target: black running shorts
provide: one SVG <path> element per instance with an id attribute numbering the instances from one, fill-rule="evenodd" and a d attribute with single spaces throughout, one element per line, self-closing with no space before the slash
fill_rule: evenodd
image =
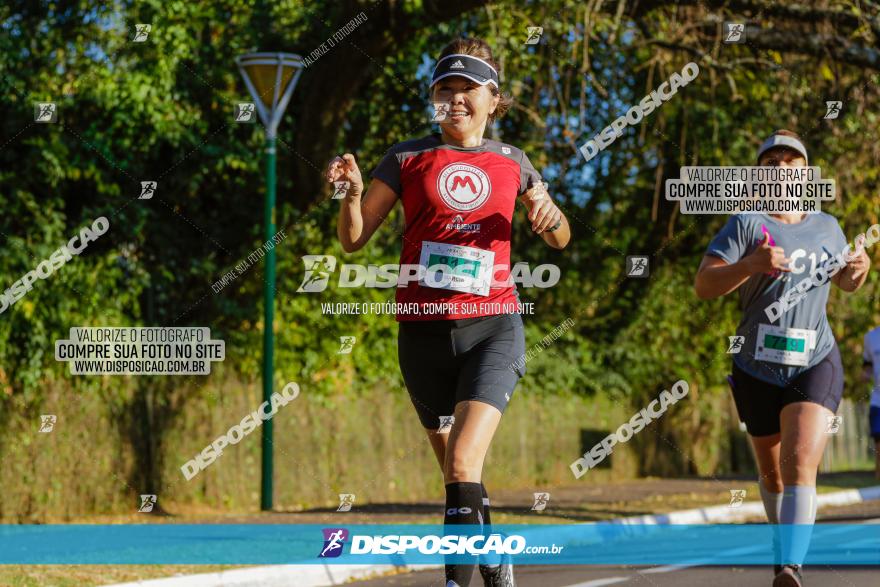
<path id="1" fill-rule="evenodd" d="M 780 413 L 786 405 L 798 402 L 812 402 L 828 408 L 832 413 L 836 413 L 842 398 L 844 384 L 842 363 L 836 343 L 823 360 L 794 378 L 785 387 L 773 385 L 749 375 L 734 363 L 732 389 L 734 399 L 740 420 L 745 423 L 749 434 L 753 436 L 766 436 L 780 433 Z"/>
<path id="2" fill-rule="evenodd" d="M 441 417 L 453 415 L 456 404 L 461 401 L 472 400 L 490 404 L 503 413 L 518 381 L 526 372 L 521 358 L 525 355 L 525 345 L 523 323 L 519 314 L 503 314 L 494 316 L 471 318 L 463 320 L 440 320 L 400 322 L 398 334 L 398 353 L 401 372 L 413 403 L 423 426 L 434 431 L 439 428 Z"/>

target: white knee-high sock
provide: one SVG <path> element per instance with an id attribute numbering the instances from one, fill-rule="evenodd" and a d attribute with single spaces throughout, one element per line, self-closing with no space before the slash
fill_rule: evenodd
<path id="1" fill-rule="evenodd" d="M 780 515 L 780 524 L 782 524 L 782 563 L 802 565 L 808 550 L 812 531 L 816 515 L 816 490 L 815 486 L 785 485 L 783 493 Z"/>
<path id="2" fill-rule="evenodd" d="M 760 493 L 768 520 L 769 524 L 779 524 L 782 502 L 783 493 L 773 493 L 766 489 L 763 483 L 759 480 Z"/>
<path id="3" fill-rule="evenodd" d="M 779 533 L 779 528 L 782 500 L 783 493 L 773 493 L 766 489 L 762 481 L 759 478 L 759 485 L 760 493 L 769 524 L 772 525 L 774 564 L 781 565 L 781 539 Z"/>

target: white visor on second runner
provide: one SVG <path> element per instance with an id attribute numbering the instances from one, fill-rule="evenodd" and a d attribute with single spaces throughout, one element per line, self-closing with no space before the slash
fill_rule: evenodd
<path id="1" fill-rule="evenodd" d="M 761 146 L 758 151 L 756 161 L 760 161 L 761 156 L 767 151 L 776 147 L 786 147 L 794 150 L 803 155 L 808 165 L 808 159 L 807 150 L 801 141 L 793 137 L 778 134 L 774 134 L 769 137 Z"/>

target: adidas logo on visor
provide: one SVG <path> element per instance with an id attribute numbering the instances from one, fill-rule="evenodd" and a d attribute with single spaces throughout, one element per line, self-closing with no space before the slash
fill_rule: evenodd
<path id="1" fill-rule="evenodd" d="M 450 69 L 464 69 L 465 65 L 459 60 L 458 59 L 455 63 L 450 66 Z"/>

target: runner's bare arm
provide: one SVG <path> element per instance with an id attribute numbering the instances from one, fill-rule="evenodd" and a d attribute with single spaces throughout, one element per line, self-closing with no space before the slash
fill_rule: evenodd
<path id="1" fill-rule="evenodd" d="M 853 292 L 860 288 L 866 280 L 871 264 L 870 258 L 863 248 L 859 255 L 852 260 L 842 269 L 835 274 L 831 279 L 834 284 L 844 291 Z"/>
<path id="2" fill-rule="evenodd" d="M 734 264 L 729 264 L 720 258 L 712 255 L 705 255 L 698 269 L 695 281 L 695 289 L 698 299 L 712 299 L 734 291 L 754 273 L 745 258 Z"/>
<path id="3" fill-rule="evenodd" d="M 528 219 L 531 223 L 532 230 L 541 236 L 546 243 L 553 248 L 562 249 L 570 242 L 570 228 L 567 218 L 555 204 L 540 183 L 519 197 L 519 201 L 525 205 Z M 555 230 L 548 230 L 558 225 Z"/>
<path id="4" fill-rule="evenodd" d="M 696 295 L 701 299 L 712 299 L 729 293 L 735 290 L 752 275 L 757 273 L 792 272 L 788 266 L 791 260 L 785 256 L 784 248 L 769 244 L 770 234 L 765 232 L 762 243 L 750 254 L 731 264 L 713 255 L 705 255 L 697 272 L 695 283 Z"/>
<path id="5" fill-rule="evenodd" d="M 354 156 L 350 152 L 330 160 L 324 177 L 330 182 L 343 181 L 349 182 L 349 187 L 341 203 L 337 224 L 337 234 L 345 252 L 354 252 L 363 247 L 370 239 L 378 227 L 387 216 L 398 197 L 389 185 L 378 179 L 373 180 L 367 193 L 362 197 L 364 186 L 360 171 Z"/>
<path id="6" fill-rule="evenodd" d="M 550 247 L 561 250 L 566 247 L 570 240 L 570 227 L 567 219 L 564 214 L 560 211 L 560 218 L 558 222 L 562 224 L 555 230 L 551 232 L 547 230 L 539 231 L 540 235 L 543 239 Z M 556 224 L 550 224 L 550 228 Z"/>
<path id="7" fill-rule="evenodd" d="M 368 242 L 377 229 L 385 219 L 398 199 L 398 195 L 384 182 L 375 177 L 371 182 L 366 194 L 362 198 L 348 195 L 343 199 L 340 209 L 337 225 L 337 233 L 344 250 L 349 253 L 359 250 Z"/>

